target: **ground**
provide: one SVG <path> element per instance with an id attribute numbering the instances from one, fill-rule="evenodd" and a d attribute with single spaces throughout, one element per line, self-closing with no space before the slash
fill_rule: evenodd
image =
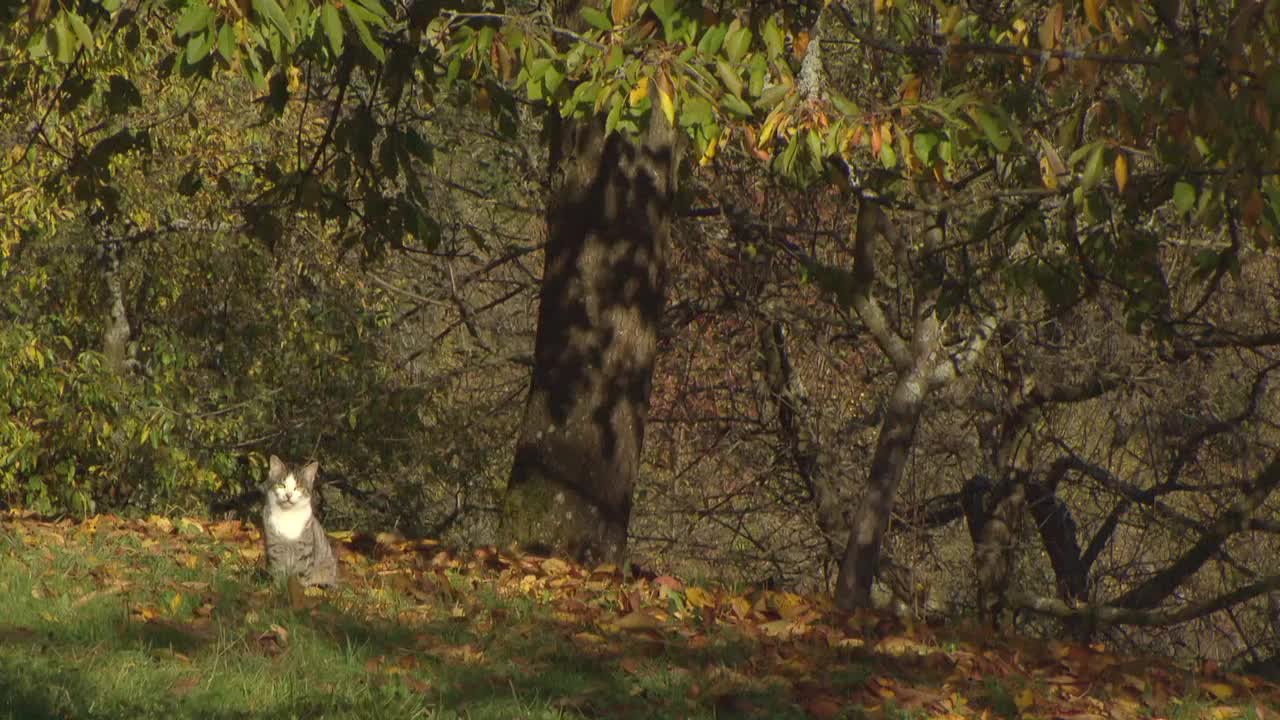
<path id="1" fill-rule="evenodd" d="M 1101 648 L 998 637 L 968 629 L 917 626 L 875 613 L 838 614 L 824 598 L 693 585 L 672 577 L 624 580 L 614 567 L 583 568 L 563 561 L 481 549 L 462 552 L 427 541 L 333 533 L 345 575 L 342 587 L 328 592 L 275 583 L 264 574 L 258 530 L 238 522 L 100 517 L 54 522 L 11 511 L 0 523 L 0 718 L 50 718 L 715 718 L 1280 718 L 1280 686 L 1203 667 L 1196 674 L 1159 659 L 1124 658 Z"/>

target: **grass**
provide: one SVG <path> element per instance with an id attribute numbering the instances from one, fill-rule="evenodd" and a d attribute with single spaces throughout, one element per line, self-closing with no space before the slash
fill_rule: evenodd
<path id="1" fill-rule="evenodd" d="M 625 583 L 606 568 L 594 572 L 553 560 L 507 556 L 485 549 L 463 556 L 430 544 L 348 536 L 339 546 L 345 581 L 335 592 L 298 594 L 264 577 L 256 531 L 234 523 L 103 518 L 53 523 L 10 513 L 0 526 L 0 718 L 432 718 L 799 718 L 1047 717 L 1087 700 L 1094 709 L 1128 691 L 1085 679 L 1060 691 L 1042 679 L 1070 672 L 1078 654 L 1082 673 L 1099 662 L 1096 656 L 1045 649 L 1039 665 L 999 644 L 978 645 L 959 635 L 935 638 L 931 629 L 909 629 L 879 615 L 836 618 L 820 600 L 767 591 L 741 596 L 666 579 Z M 1215 684 L 1212 698 L 1192 684 L 1168 690 L 1173 680 L 1154 680 L 1142 689 L 1147 716 L 1223 707 L 1224 683 Z M 1275 687 L 1251 684 L 1229 696 L 1254 717 L 1277 717 L 1259 709 Z M 1013 663 L 987 659 L 992 655 L 1015 657 Z M 1006 671 L 1019 663 L 1028 675 Z"/>

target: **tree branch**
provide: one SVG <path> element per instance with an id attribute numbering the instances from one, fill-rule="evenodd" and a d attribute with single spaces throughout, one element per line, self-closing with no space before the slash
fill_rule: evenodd
<path id="1" fill-rule="evenodd" d="M 1011 605 L 1016 608 L 1062 619 L 1087 618 L 1099 623 L 1116 625 L 1164 626 L 1188 622 L 1231 607 L 1259 596 L 1280 590 L 1280 574 L 1273 574 L 1251 584 L 1222 595 L 1198 603 L 1182 606 L 1175 610 L 1160 611 L 1105 605 L 1072 606 L 1061 600 L 1014 592 L 1010 598 Z"/>
<path id="2" fill-rule="evenodd" d="M 1120 598 L 1116 605 L 1127 608 L 1145 608 L 1154 607 L 1170 595 L 1184 581 L 1216 554 L 1228 537 L 1246 528 L 1252 514 L 1261 506 L 1280 483 L 1280 458 L 1275 458 L 1255 479 L 1252 489 L 1235 503 L 1215 521 L 1211 529 L 1204 533 L 1200 540 L 1167 568 L 1149 579 Z"/>
<path id="3" fill-rule="evenodd" d="M 859 317 L 871 333 L 879 347 L 900 371 L 906 371 L 913 365 L 914 358 L 905 340 L 891 328 L 882 308 L 872 295 L 876 271 L 874 256 L 874 242 L 877 235 L 883 233 L 887 235 L 888 219 L 875 200 L 864 197 L 859 199 L 859 211 L 853 240 L 855 257 L 853 272 L 852 304 Z"/>

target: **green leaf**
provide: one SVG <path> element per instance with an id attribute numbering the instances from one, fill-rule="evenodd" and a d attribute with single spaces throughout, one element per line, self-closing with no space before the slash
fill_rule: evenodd
<path id="1" fill-rule="evenodd" d="M 175 28 L 175 33 L 179 38 L 189 35 L 207 27 L 209 19 L 212 15 L 211 10 L 203 0 L 194 0 L 181 15 Z"/>
<path id="2" fill-rule="evenodd" d="M 337 9 L 331 3 L 325 3 L 321 8 L 320 17 L 321 23 L 328 40 L 329 46 L 335 56 L 341 55 L 343 46 L 344 35 L 340 17 Z"/>
<path id="3" fill-rule="evenodd" d="M 716 67 L 716 73 L 726 89 L 734 95 L 741 97 L 743 90 L 743 83 L 737 71 L 722 58 L 717 57 L 715 61 Z"/>
<path id="4" fill-rule="evenodd" d="M 650 9 L 665 25 L 676 9 L 677 0 L 652 0 L 650 3 Z"/>
<path id="5" fill-rule="evenodd" d="M 390 16 L 385 9 L 379 0 L 350 0 L 350 4 L 355 4 L 364 12 L 372 17 L 370 21 L 374 22 L 386 30 L 387 24 L 390 20 Z"/>
<path id="6" fill-rule="evenodd" d="M 284 12 L 275 0 L 251 0 L 252 7 L 257 14 L 269 20 L 279 31 L 283 36 L 291 42 L 293 41 L 293 34 L 292 29 Z M 351 2 L 347 6 L 351 8 Z"/>
<path id="7" fill-rule="evenodd" d="M 1173 198 L 1175 206 L 1179 212 L 1185 214 L 1189 212 L 1194 208 L 1196 200 L 1196 190 L 1192 185 L 1184 181 L 1181 181 L 1175 184 L 1173 192 Z"/>
<path id="8" fill-rule="evenodd" d="M 769 59 L 773 61 L 777 61 L 783 52 L 784 46 L 784 41 L 782 33 L 775 21 L 771 16 L 766 22 L 763 28 L 762 33 Z"/>
<path id="9" fill-rule="evenodd" d="M 712 123 L 714 118 L 712 106 L 704 97 L 694 95 L 687 98 L 680 106 L 679 125 L 685 127 L 696 125 L 708 125 Z"/>
<path id="10" fill-rule="evenodd" d="M 81 44 L 85 47 L 91 49 L 94 47 L 93 39 L 90 30 L 80 15 L 74 12 L 68 12 L 67 14 L 71 27 Z"/>
<path id="11" fill-rule="evenodd" d="M 916 156 L 922 163 L 926 165 L 930 164 L 932 151 L 937 145 L 939 141 L 938 135 L 932 132 L 919 132 L 914 135 L 912 142 L 913 150 Z"/>
<path id="12" fill-rule="evenodd" d="M 545 84 L 548 94 L 553 94 L 559 89 L 565 78 L 565 74 L 558 68 L 553 65 L 548 67 L 546 71 L 543 75 L 542 80 Z"/>
<path id="13" fill-rule="evenodd" d="M 580 10 L 582 17 L 592 26 L 600 30 L 607 31 L 612 29 L 613 25 L 611 19 L 603 12 L 596 8 L 588 6 L 583 6 Z"/>
<path id="14" fill-rule="evenodd" d="M 207 31 L 204 33 L 193 35 L 189 38 L 186 47 L 185 59 L 188 65 L 196 65 L 206 57 L 209 53 L 214 44 L 213 32 Z"/>
<path id="15" fill-rule="evenodd" d="M 827 94 L 832 103 L 838 111 L 849 117 L 856 117 L 860 114 L 857 105 L 842 94 L 832 88 L 828 88 Z"/>
<path id="16" fill-rule="evenodd" d="M 481 28 L 477 36 L 477 54 L 483 57 L 489 55 L 492 44 L 496 31 L 494 27 L 488 25 Z"/>
<path id="17" fill-rule="evenodd" d="M 621 66 L 624 58 L 622 49 L 620 45 L 613 45 L 609 51 L 604 68 L 606 73 L 611 73 Z"/>
<path id="18" fill-rule="evenodd" d="M 981 108 L 976 108 L 971 111 L 971 115 L 990 143 L 999 152 L 1006 152 L 1011 144 L 1011 139 L 992 114 Z"/>
<path id="19" fill-rule="evenodd" d="M 762 55 L 757 54 L 752 59 L 749 65 L 749 79 L 748 92 L 751 97 L 759 97 L 763 91 L 768 71 L 768 60 Z"/>
<path id="20" fill-rule="evenodd" d="M 698 52 L 705 56 L 715 56 L 719 51 L 722 46 L 728 31 L 726 24 L 720 24 L 707 30 L 698 44 L 697 48 Z"/>
<path id="21" fill-rule="evenodd" d="M 1082 179 L 1082 187 L 1087 191 L 1096 187 L 1101 180 L 1104 168 L 1104 147 L 1102 143 L 1098 143 L 1089 155 L 1084 168 Z"/>
<path id="22" fill-rule="evenodd" d="M 770 110 L 775 107 L 785 99 L 791 88 L 784 84 L 780 84 L 771 86 L 763 91 L 753 105 L 756 108 L 762 110 Z"/>
<path id="23" fill-rule="evenodd" d="M 60 14 L 52 25 L 52 29 L 54 37 L 55 58 L 59 63 L 68 64 L 75 58 L 75 45 L 72 34 L 69 29 L 65 14 Z"/>
<path id="24" fill-rule="evenodd" d="M 752 115 L 752 109 L 743 99 L 731 94 L 725 94 L 721 99 L 720 103 L 722 108 L 736 115 L 743 117 L 748 117 Z"/>
<path id="25" fill-rule="evenodd" d="M 219 53 L 223 58 L 229 62 L 233 61 L 237 53 L 237 45 L 234 31 L 230 24 L 224 24 L 219 28 L 218 35 L 218 45 Z"/>
<path id="26" fill-rule="evenodd" d="M 373 37 L 366 23 L 357 12 L 353 2 L 346 2 L 344 6 L 350 19 L 355 27 L 358 36 L 364 45 L 379 62 L 385 61 L 385 52 Z M 460 66 L 460 58 L 455 57 L 454 61 Z M 455 78 L 457 71 L 453 71 Z"/>
<path id="27" fill-rule="evenodd" d="M 724 42 L 724 52 L 730 62 L 736 64 L 742 60 L 750 46 L 752 35 L 750 30 L 739 25 L 736 19 L 727 32 Z"/>
<path id="28" fill-rule="evenodd" d="M 606 126 L 605 131 L 607 135 L 615 131 L 621 119 L 622 109 L 621 97 L 615 97 L 609 112 L 606 118 Z"/>
<path id="29" fill-rule="evenodd" d="M 897 155 L 892 146 L 892 143 L 887 141 L 881 143 L 880 159 L 882 164 L 885 169 L 893 169 L 898 164 Z"/>

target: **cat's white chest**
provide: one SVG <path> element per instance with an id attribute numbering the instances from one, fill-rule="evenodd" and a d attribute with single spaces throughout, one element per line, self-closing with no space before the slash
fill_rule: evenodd
<path id="1" fill-rule="evenodd" d="M 272 532 L 289 540 L 295 540 L 300 537 L 312 515 L 311 503 L 303 503 L 288 509 L 284 509 L 277 505 L 272 507 L 266 518 Z"/>

